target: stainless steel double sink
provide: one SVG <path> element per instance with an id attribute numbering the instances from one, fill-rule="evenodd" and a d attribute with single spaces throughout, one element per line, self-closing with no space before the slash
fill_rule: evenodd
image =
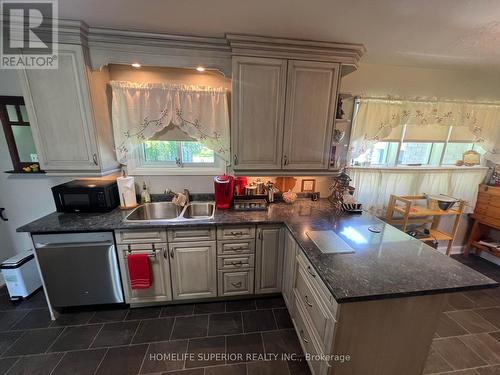
<path id="1" fill-rule="evenodd" d="M 213 219 L 215 212 L 215 202 L 191 202 L 182 208 L 171 202 L 155 202 L 141 205 L 135 209 L 125 218 L 124 222 L 135 223 L 145 223 L 152 222 L 156 223 L 167 222 L 176 222 L 200 220 L 208 220 Z"/>

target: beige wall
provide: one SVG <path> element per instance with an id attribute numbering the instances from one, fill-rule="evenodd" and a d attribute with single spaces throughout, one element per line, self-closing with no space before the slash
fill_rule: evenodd
<path id="1" fill-rule="evenodd" d="M 143 83 L 162 83 L 185 84 L 208 86 L 216 88 L 222 87 L 231 90 L 231 79 L 223 76 L 220 72 L 214 71 L 197 72 L 193 69 L 170 68 L 152 67 L 142 67 L 137 69 L 127 65 L 120 65 L 112 64 L 109 66 L 110 80 L 127 81 Z"/>
<path id="2" fill-rule="evenodd" d="M 361 64 L 358 70 L 344 77 L 341 84 L 341 92 L 349 93 L 362 96 L 384 96 L 388 95 L 433 97 L 463 100 L 500 100 L 500 74 L 467 70 L 453 70 L 433 69 L 387 65 Z"/>

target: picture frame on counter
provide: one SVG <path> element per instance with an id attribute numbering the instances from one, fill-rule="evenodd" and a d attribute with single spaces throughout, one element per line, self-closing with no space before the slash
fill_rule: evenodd
<path id="1" fill-rule="evenodd" d="M 316 180 L 314 179 L 303 179 L 301 183 L 301 192 L 314 192 L 315 190 Z"/>

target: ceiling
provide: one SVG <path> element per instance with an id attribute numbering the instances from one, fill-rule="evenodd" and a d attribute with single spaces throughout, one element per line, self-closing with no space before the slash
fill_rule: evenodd
<path id="1" fill-rule="evenodd" d="M 178 34 L 223 37 L 225 33 L 239 33 L 338 42 L 363 43 L 368 51 L 361 62 L 444 68 L 467 68 L 482 69 L 500 67 L 500 0 L 142 0 L 59 0 L 59 18 L 82 20 L 91 26 L 129 29 Z"/>

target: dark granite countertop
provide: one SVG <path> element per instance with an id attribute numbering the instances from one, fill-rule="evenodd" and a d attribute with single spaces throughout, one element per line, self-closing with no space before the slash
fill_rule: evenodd
<path id="1" fill-rule="evenodd" d="M 123 220 L 130 211 L 115 210 L 102 214 L 74 214 L 52 213 L 17 229 L 20 232 L 43 233 L 94 231 L 105 231 L 117 229 L 234 224 L 263 224 L 278 223 L 286 225 L 324 282 L 338 302 L 346 302 L 459 291 L 486 288 L 498 286 L 495 281 L 448 257 L 367 213 L 350 215 L 335 215 L 331 205 L 325 198 L 319 201 L 299 200 L 292 205 L 281 203 L 271 204 L 268 211 L 239 212 L 232 210 L 217 210 L 213 220 L 160 224 L 136 224 L 124 223 Z M 323 254 L 305 233 L 311 230 L 333 230 L 355 249 L 355 253 L 347 254 Z M 382 231 L 378 233 L 370 232 L 367 228 L 374 225 L 380 227 Z"/>

